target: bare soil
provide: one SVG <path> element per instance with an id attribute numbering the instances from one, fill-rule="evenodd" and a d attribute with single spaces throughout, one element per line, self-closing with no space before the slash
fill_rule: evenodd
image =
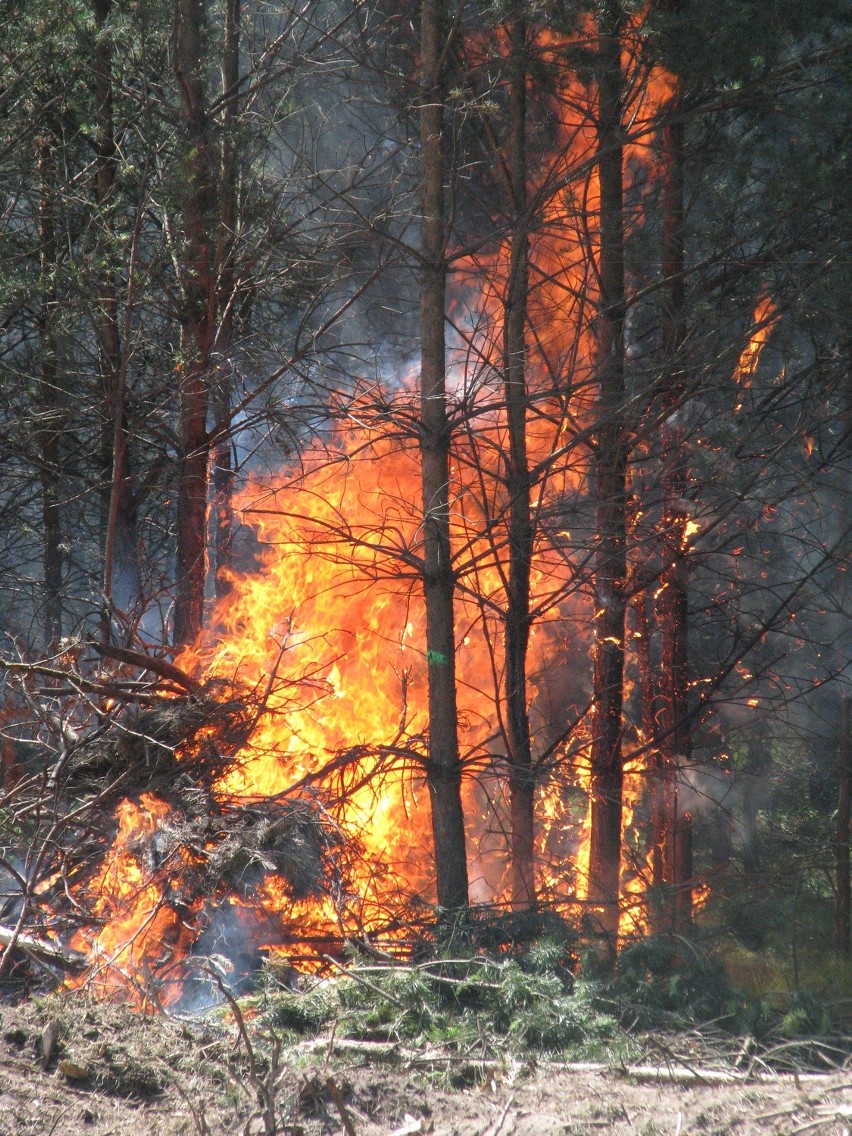
<path id="1" fill-rule="evenodd" d="M 757 1132 L 798 1136 L 849 1136 L 852 1131 L 852 1067 L 817 1075 L 754 1076 L 729 1082 L 696 1043 L 682 1039 L 674 1049 L 654 1042 L 642 1064 L 628 1069 L 583 1067 L 556 1062 L 469 1061 L 435 1051 L 415 1054 L 321 1040 L 285 1048 L 276 1056 L 268 1041 L 253 1045 L 253 1062 L 233 1025 L 222 1016 L 183 1022 L 162 1016 L 147 1017 L 121 1007 L 93 1004 L 76 995 L 37 1000 L 0 1010 L 0 1136 L 227 1136 L 242 1133 L 270 1136 L 407 1136 L 426 1132 L 439 1136 L 677 1136 L 754 1136 Z"/>

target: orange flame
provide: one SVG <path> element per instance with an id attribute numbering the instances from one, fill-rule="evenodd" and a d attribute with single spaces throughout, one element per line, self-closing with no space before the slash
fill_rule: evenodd
<path id="1" fill-rule="evenodd" d="M 84 982 L 101 998 L 117 994 L 143 1007 L 156 1003 L 169 1004 L 180 998 L 182 985 L 177 973 L 195 938 L 195 931 L 181 920 L 166 898 L 161 877 L 145 861 L 158 827 L 168 816 L 169 807 L 149 793 L 142 793 L 139 805 L 125 799 L 117 808 L 118 832 L 113 845 L 100 870 L 89 886 L 93 914 L 103 920 L 102 929 L 94 934 L 81 930 L 71 939 L 70 947 L 89 954 L 90 970 L 77 984 Z M 169 867 L 168 875 L 177 878 L 186 863 L 181 858 Z M 160 994 L 151 979 L 155 968 L 159 975 Z"/>
<path id="2" fill-rule="evenodd" d="M 748 342 L 741 353 L 734 374 L 735 381 L 743 388 L 748 388 L 751 384 L 763 350 L 778 320 L 777 307 L 770 296 L 766 295 L 758 299 L 753 318 L 753 323 Z"/>

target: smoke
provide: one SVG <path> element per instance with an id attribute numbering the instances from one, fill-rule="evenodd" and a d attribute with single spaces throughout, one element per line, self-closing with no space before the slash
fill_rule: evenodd
<path id="1" fill-rule="evenodd" d="M 186 971 L 187 975 L 176 1009 L 179 1014 L 199 1014 L 223 1002 L 219 981 L 233 996 L 239 996 L 251 990 L 258 971 L 265 956 L 258 944 L 256 929 L 246 924 L 245 909 L 225 902 L 204 913 L 209 922 L 195 943 Z"/>

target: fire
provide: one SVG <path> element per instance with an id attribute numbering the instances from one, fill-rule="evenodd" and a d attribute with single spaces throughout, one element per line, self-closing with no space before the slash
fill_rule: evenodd
<path id="1" fill-rule="evenodd" d="M 196 934 L 169 904 L 161 882 L 145 861 L 160 824 L 168 818 L 169 807 L 149 793 L 142 793 L 139 804 L 125 799 L 117 808 L 118 834 L 100 870 L 89 886 L 93 914 L 104 923 L 96 934 L 80 931 L 71 939 L 70 947 L 89 954 L 92 968 L 82 981 L 101 997 L 119 994 L 146 1006 L 154 994 L 153 984 L 146 981 L 154 967 L 159 971 L 162 994 L 155 1001 L 167 1004 L 179 999 L 182 987 L 179 972 Z M 178 877 L 184 865 L 178 862 L 169 866 L 169 875 Z"/>
<path id="2" fill-rule="evenodd" d="M 619 938 L 624 939 L 636 938 L 648 931 L 648 918 L 646 896 L 651 877 L 650 859 L 651 849 L 643 856 L 626 841 L 627 834 L 632 828 L 637 810 L 641 807 L 646 786 L 645 765 L 644 759 L 627 763 L 624 778 L 622 826 L 625 849 L 622 855 L 622 898 L 619 922 Z"/>
<path id="3" fill-rule="evenodd" d="M 697 913 L 704 909 L 712 893 L 710 885 L 705 882 L 696 885 L 693 890 L 692 903 L 693 911 Z"/>
<path id="4" fill-rule="evenodd" d="M 770 296 L 764 295 L 757 301 L 748 342 L 741 353 L 734 374 L 735 381 L 743 388 L 748 388 L 751 384 L 763 350 L 778 320 L 777 307 Z"/>
<path id="5" fill-rule="evenodd" d="M 332 938 L 374 930 L 400 890 L 432 899 L 428 798 L 423 779 L 424 737 L 427 730 L 425 616 L 417 575 L 423 540 L 417 439 L 405 424 L 418 419 L 413 388 L 403 381 L 394 392 L 361 389 L 327 448 L 304 454 L 299 473 L 250 480 L 234 506 L 256 537 L 255 564 L 231 577 L 231 591 L 216 603 L 202 640 L 174 661 L 199 679 L 234 681 L 262 697 L 263 711 L 237 765 L 215 787 L 222 801 L 244 802 L 302 791 L 333 771 L 339 792 L 335 816 L 345 831 L 359 836 L 365 853 L 352 882 L 355 893 L 338 901 L 294 900 L 279 877 L 270 871 L 251 898 L 232 896 L 226 903 L 263 948 L 311 963 Z M 450 369 L 456 397 L 467 409 L 467 433 L 456 436 L 450 516 L 457 561 L 458 694 L 464 760 L 468 770 L 465 805 L 472 829 L 478 899 L 503 900 L 505 838 L 493 836 L 505 823 L 500 804 L 502 632 L 499 613 L 506 608 L 508 507 L 503 486 L 507 427 L 501 403 L 502 317 L 510 250 L 506 243 L 457 264 L 456 325 L 465 311 L 476 313 L 461 331 Z M 531 173 L 530 195 L 543 200 L 530 240 L 529 463 L 540 470 L 531 506 L 537 518 L 555 515 L 587 483 L 590 455 L 581 438 L 594 401 L 593 343 L 588 312 L 597 288 L 590 262 L 599 247 L 594 93 L 558 63 L 566 44 L 543 32 L 537 51 L 561 79 L 552 101 L 557 123 L 556 150 Z M 168 879 L 186 867 L 179 860 L 155 871 L 145 856 L 168 809 L 149 793 L 118 808 L 116 841 L 88 890 L 103 925 L 94 936 L 78 935 L 71 945 L 91 952 L 95 989 L 110 994 L 155 965 L 160 977 L 193 946 L 199 912 L 179 914 L 169 899 Z M 543 895 L 582 904 L 588 891 L 590 815 L 567 803 L 572 792 L 588 798 L 588 723 L 583 721 L 559 752 L 570 783 L 544 779 L 539 792 L 539 882 Z M 530 576 L 536 620 L 530 642 L 530 684 L 542 726 L 561 734 L 566 721 L 546 721 L 543 705 L 567 619 L 590 635 L 594 613 L 579 567 L 587 550 L 571 551 L 569 528 L 557 525 L 558 539 L 539 539 Z M 651 177 L 657 114 L 675 90 L 671 77 L 656 68 L 630 84 L 625 177 Z M 633 763 L 625 775 L 622 935 L 640 934 L 646 927 L 647 866 L 628 841 L 639 820 L 646 778 L 641 763 Z M 763 299 L 755 316 L 756 330 L 738 366 L 744 386 L 773 324 L 773 304 Z M 623 67 L 635 78 L 642 67 L 626 41 Z M 689 520 L 682 531 L 685 544 L 701 530 Z M 387 412 L 378 420 L 374 408 L 379 397 Z M 162 1000 L 180 997 L 177 985 Z"/>

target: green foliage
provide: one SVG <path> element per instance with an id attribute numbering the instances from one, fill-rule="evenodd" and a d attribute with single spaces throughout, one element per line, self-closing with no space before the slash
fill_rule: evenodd
<path id="1" fill-rule="evenodd" d="M 601 997 L 614 1003 L 622 1020 L 633 1023 L 640 1029 L 660 1026 L 678 1027 L 702 1021 L 724 1019 L 736 1012 L 737 997 L 720 963 L 684 943 L 667 938 L 659 937 L 645 939 L 625 949 L 619 956 L 616 976 L 601 990 Z"/>
<path id="2" fill-rule="evenodd" d="M 730 1034 L 763 1039 L 821 1037 L 831 1034 L 832 1022 L 828 1007 L 815 993 L 796 991 L 770 999 L 767 988 L 758 993 L 748 992 L 734 985 L 722 961 L 703 952 L 684 940 L 660 937 L 646 939 L 624 950 L 619 957 L 617 974 L 611 982 L 601 986 L 598 994 L 599 1002 L 610 1007 L 622 1023 L 632 1029 L 681 1028 L 710 1023 Z"/>
<path id="3" fill-rule="evenodd" d="M 829 1033 L 831 1026 L 830 1016 L 826 1007 L 821 1000 L 811 993 L 800 991 L 793 994 L 788 1005 L 783 1012 L 777 1031 L 783 1036 L 792 1038 L 817 1036 Z"/>
<path id="4" fill-rule="evenodd" d="M 555 1053 L 610 1059 L 614 1049 L 629 1050 L 636 1031 L 689 1029 L 708 1024 L 731 1035 L 747 1035 L 768 1047 L 780 1040 L 827 1036 L 833 1026 L 828 1008 L 816 993 L 801 991 L 779 996 L 778 989 L 790 986 L 771 967 L 759 982 L 745 984 L 735 968 L 733 982 L 722 954 L 710 954 L 692 941 L 678 936 L 648 937 L 620 952 L 615 974 L 602 970 L 596 954 L 586 954 L 576 927 L 552 911 L 495 913 L 474 908 L 440 924 L 433 943 L 424 939 L 410 965 L 379 965 L 358 956 L 336 979 L 304 979 L 301 990 L 284 986 L 269 967 L 256 1003 L 261 1027 L 297 1036 L 332 1028 L 336 1037 L 417 1046 L 442 1045 L 467 1055 Z M 741 921 L 746 927 L 749 912 L 741 910 Z M 755 957 L 768 961 L 771 951 Z"/>
<path id="5" fill-rule="evenodd" d="M 304 992 L 300 993 L 276 987 L 275 980 L 266 972 L 266 994 L 261 996 L 260 1005 L 265 1007 L 263 1011 L 263 1020 L 270 1028 L 297 1035 L 316 1033 L 334 1016 L 337 1004 L 335 991 L 330 983 L 320 982 L 309 985 Z"/>
<path id="6" fill-rule="evenodd" d="M 559 968 L 564 972 L 576 972 L 580 963 L 577 947 L 579 936 L 576 926 L 553 910 L 495 912 L 489 908 L 472 907 L 456 914 L 452 920 L 440 923 L 436 933 L 436 947 L 439 954 L 446 957 L 479 953 L 494 957 L 517 957 L 525 960 L 525 966 L 535 968 L 546 956 L 552 968 Z"/>
<path id="7" fill-rule="evenodd" d="M 751 995 L 732 985 L 720 960 L 710 957 L 683 940 L 659 937 L 643 940 L 620 953 L 616 975 L 605 981 L 582 976 L 565 978 L 559 945 L 544 939 L 522 957 L 498 959 L 480 955 L 463 959 L 438 959 L 410 966 L 375 965 L 355 960 L 338 979 L 307 979 L 301 991 L 280 988 L 272 972 L 267 972 L 264 990 L 254 1001 L 260 1029 L 295 1037 L 330 1029 L 336 1038 L 395 1043 L 415 1048 L 441 1046 L 469 1058 L 508 1054 L 521 1057 L 545 1053 L 577 1058 L 628 1061 L 636 1058 L 636 1031 L 675 1031 L 709 1026 L 733 1036 L 747 1036 L 769 1055 L 778 1044 L 788 1057 L 792 1042 L 802 1061 L 812 1061 L 813 1038 L 830 1038 L 833 1026 L 827 1006 L 813 993 L 798 992 L 780 1001 Z"/>
<path id="8" fill-rule="evenodd" d="M 731 747 L 731 764 L 735 771 L 736 792 L 724 806 L 698 823 L 696 841 L 698 870 L 715 875 L 717 881 L 702 920 L 705 933 L 722 936 L 724 961 L 734 982 L 755 993 L 808 988 L 829 997 L 833 983 L 817 973 L 834 952 L 834 885 L 832 877 L 839 774 L 835 757 L 838 742 L 830 733 L 837 709 L 828 704 L 822 715 L 824 739 L 806 760 L 796 737 L 784 737 L 777 722 L 753 725 L 748 742 Z M 704 850 L 715 841 L 718 860 Z"/>
<path id="9" fill-rule="evenodd" d="M 507 1049 L 515 1053 L 584 1051 L 587 1047 L 613 1038 L 618 1031 L 613 1017 L 595 1002 L 595 990 L 584 982 L 566 978 L 560 967 L 561 946 L 545 939 L 523 958 L 496 959 L 478 956 L 461 960 L 443 960 L 402 967 L 376 966 L 355 962 L 338 981 L 310 981 L 302 993 L 274 988 L 269 982 L 258 1003 L 263 1026 L 297 1035 L 334 1022 L 336 1037 L 414 1044 L 445 1044 L 468 1053 Z"/>
<path id="10" fill-rule="evenodd" d="M 745 892 L 735 894 L 723 904 L 725 925 L 745 947 L 751 950 L 761 950 L 767 946 L 770 934 L 774 931 L 781 931 L 787 922 L 783 904 L 779 904 L 774 896 L 765 893 L 756 895 Z"/>
<path id="11" fill-rule="evenodd" d="M 726 942 L 720 954 L 730 980 L 751 1002 L 762 1001 L 768 1006 L 767 1013 L 775 1031 L 789 1037 L 791 1030 L 804 1028 L 807 1020 L 811 1021 L 810 1033 L 825 1034 L 836 1028 L 848 1034 L 849 1002 L 842 996 L 852 988 L 852 963 L 821 952 L 802 951 L 797 955 L 795 968 L 785 951 L 779 945 L 779 937 L 773 936 L 776 942 L 757 952 L 734 942 Z"/>

